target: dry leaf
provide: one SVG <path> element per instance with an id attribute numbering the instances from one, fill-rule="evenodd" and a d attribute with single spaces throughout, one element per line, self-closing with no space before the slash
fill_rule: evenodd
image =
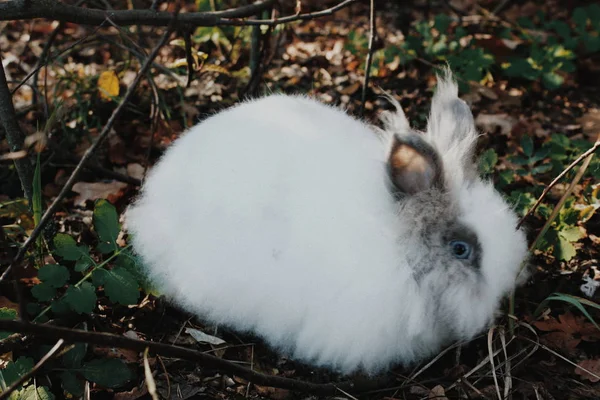
<path id="1" fill-rule="evenodd" d="M 109 182 L 96 182 L 92 183 L 86 182 L 79 182 L 74 185 L 72 190 L 80 195 L 75 198 L 75 205 L 84 205 L 87 200 L 108 199 L 109 201 L 120 197 L 121 192 L 128 184 L 114 180 Z"/>
<path id="2" fill-rule="evenodd" d="M 189 334 L 197 341 L 203 343 L 207 343 L 213 345 L 220 345 L 226 343 L 223 339 L 205 333 L 197 329 L 191 328 L 186 328 L 185 332 Z"/>
<path id="3" fill-rule="evenodd" d="M 119 92 L 119 79 L 114 71 L 110 70 L 109 71 L 105 71 L 100 74 L 97 85 L 98 87 L 100 97 L 105 100 L 110 101 L 113 97 L 118 96 Z"/>
<path id="4" fill-rule="evenodd" d="M 438 385 L 433 388 L 430 391 L 428 396 L 430 400 L 448 400 L 447 396 L 446 398 L 444 387 L 440 385 Z"/>
<path id="5" fill-rule="evenodd" d="M 578 365 L 593 373 L 593 375 L 579 368 L 575 368 L 575 374 L 579 375 L 583 378 L 595 383 L 600 381 L 600 359 L 593 360 L 584 360 L 578 363 Z"/>
<path id="6" fill-rule="evenodd" d="M 581 117 L 577 121 L 582 127 L 583 132 L 590 141 L 594 142 L 600 129 L 600 109 L 595 108 L 591 108 Z"/>
<path id="7" fill-rule="evenodd" d="M 600 331 L 591 323 L 586 321 L 585 317 L 581 316 L 574 316 L 571 312 L 567 312 L 558 316 L 558 320 L 551 317 L 542 321 L 536 321 L 532 323 L 537 329 L 550 333 L 542 336 L 542 341 L 548 344 L 552 347 L 560 349 L 571 350 L 575 348 L 582 340 L 592 342 L 600 339 Z"/>
<path id="8" fill-rule="evenodd" d="M 7 154 L 0 155 L 0 161 L 14 160 L 21 159 L 27 156 L 27 151 L 23 150 L 18 151 L 6 153 Z"/>
<path id="9" fill-rule="evenodd" d="M 499 127 L 502 134 L 506 135 L 510 134 L 517 121 L 512 117 L 507 114 L 488 114 L 480 113 L 477 117 L 475 121 L 476 125 L 489 132 L 493 132 Z"/>
<path id="10" fill-rule="evenodd" d="M 126 170 L 128 175 L 131 177 L 141 180 L 143 179 L 145 171 L 145 169 L 141 164 L 137 163 L 130 163 L 129 165 L 128 163 Z"/>
<path id="11" fill-rule="evenodd" d="M 255 390 L 259 395 L 268 397 L 275 400 L 283 400 L 289 398 L 289 390 L 270 387 L 264 386 L 254 385 Z"/>

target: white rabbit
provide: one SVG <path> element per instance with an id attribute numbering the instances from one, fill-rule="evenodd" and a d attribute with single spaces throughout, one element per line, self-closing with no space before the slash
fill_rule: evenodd
<path id="1" fill-rule="evenodd" d="M 450 72 L 439 78 L 426 133 L 412 131 L 401 109 L 384 115 L 383 131 L 306 97 L 279 95 L 248 101 L 212 116 L 188 131 L 169 148 L 147 178 L 139 199 L 127 210 L 126 219 L 136 252 L 141 256 L 153 283 L 177 305 L 207 320 L 259 335 L 270 345 L 298 360 L 348 373 L 362 371 L 372 375 L 398 363 L 406 365 L 435 353 L 449 341 L 470 339 L 489 325 L 502 297 L 510 291 L 527 252 L 524 232 L 515 230 L 517 217 L 490 183 L 479 180 L 473 156 L 476 132 L 470 108 L 460 99 Z"/>

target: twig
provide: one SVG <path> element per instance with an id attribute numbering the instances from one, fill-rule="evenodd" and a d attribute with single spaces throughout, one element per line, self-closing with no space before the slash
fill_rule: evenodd
<path id="1" fill-rule="evenodd" d="M 359 1 L 360 0 L 344 0 L 338 4 L 327 9 L 315 12 L 303 14 L 294 15 L 280 18 L 276 19 L 256 20 L 249 20 L 241 21 L 240 25 L 264 25 L 273 26 L 286 23 L 298 21 L 302 21 L 309 20 L 333 14 L 338 11 L 351 5 Z M 231 19 L 227 22 L 233 22 Z"/>
<path id="2" fill-rule="evenodd" d="M 46 66 L 46 60 L 49 54 L 52 45 L 58 34 L 64 27 L 64 23 L 59 23 L 57 27 L 53 30 L 45 44 L 41 53 L 38 58 L 36 64 L 33 69 L 34 72 L 33 77 L 32 86 L 37 89 L 38 86 L 39 72 L 43 66 Z M 43 106 L 44 114 L 44 118 L 48 119 L 49 115 L 47 98 L 47 94 L 48 93 L 44 92 Z M 33 90 L 32 105 L 36 105 L 40 99 L 38 98 L 37 91 Z"/>
<path id="3" fill-rule="evenodd" d="M 366 102 L 366 97 L 370 76 L 374 47 L 374 39 L 376 35 L 375 3 L 375 0 L 370 0 L 369 27 L 368 50 L 365 66 L 365 75 L 363 83 L 361 99 L 361 105 L 359 113 L 360 116 L 363 116 Z"/>
<path id="4" fill-rule="evenodd" d="M 73 6 L 54 0 L 11 0 L 4 2 L 0 2 L 0 21 L 41 18 L 87 25 L 98 25 L 108 17 L 115 23 L 121 26 L 141 25 L 146 26 L 169 26 L 174 16 L 168 12 L 159 12 L 149 9 L 121 10 L 106 10 Z M 272 7 L 276 0 L 264 0 L 248 5 L 223 11 L 182 13 L 178 18 L 178 23 L 191 27 L 229 25 L 237 26 L 254 25 L 277 25 L 290 22 L 308 20 L 331 14 L 358 1 L 359 0 L 346 0 L 330 8 L 316 12 L 289 16 L 278 19 L 262 20 L 243 20 Z"/>
<path id="5" fill-rule="evenodd" d="M 12 393 L 17 389 L 25 382 L 33 376 L 62 346 L 64 343 L 64 339 L 59 339 L 57 342 L 40 360 L 32 369 L 23 375 L 16 381 L 4 391 L 0 392 L 0 400 L 7 398 Z"/>
<path id="6" fill-rule="evenodd" d="M 25 137 L 19 126 L 7 80 L 2 62 L 0 61 L 0 123 L 3 125 L 5 134 L 9 145 L 10 152 L 17 152 L 23 149 Z M 33 178 L 33 169 L 29 157 L 14 159 L 15 166 L 25 195 L 28 200 L 31 208 L 33 194 L 32 180 Z"/>
<path id="7" fill-rule="evenodd" d="M 217 369 L 222 372 L 237 376 L 259 385 L 282 388 L 301 392 L 325 395 L 334 395 L 340 389 L 350 393 L 357 393 L 380 389 L 388 385 L 389 379 L 373 379 L 321 384 L 308 382 L 277 376 L 265 375 L 235 363 L 200 351 L 162 343 L 133 339 L 119 335 L 75 329 L 70 329 L 44 324 L 35 324 L 11 320 L 0 320 L 0 330 L 15 331 L 37 335 L 47 338 L 58 338 L 63 339 L 67 342 L 82 342 L 136 350 L 142 353 L 146 348 L 155 353 L 170 357 L 184 359 L 197 362 L 206 367 Z"/>
<path id="8" fill-rule="evenodd" d="M 0 282 L 5 278 L 13 267 L 21 262 L 27 250 L 40 234 L 44 227 L 52 217 L 78 178 L 81 171 L 103 141 L 108 135 L 117 118 L 133 94 L 139 83 L 161 48 L 166 43 L 172 32 L 172 24 L 167 30 L 153 50 L 145 61 L 136 77 L 128 89 L 121 102 L 115 109 L 103 129 L 94 143 L 88 148 L 62 189 L 61 191 L 41 218 L 39 223 L 19 250 L 13 261 L 0 277 Z"/>
<path id="9" fill-rule="evenodd" d="M 98 25 L 108 17 L 115 23 L 121 26 L 139 25 L 144 26 L 168 26 L 172 20 L 172 14 L 165 12 L 157 12 L 149 9 L 123 10 L 106 10 L 77 7 L 53 0 L 11 0 L 4 2 L 0 2 L 0 21 L 42 18 L 85 25 Z M 243 19 L 257 14 L 261 11 L 272 7 L 276 0 L 265 0 L 250 5 L 228 10 L 212 12 L 193 12 L 181 14 L 178 20 L 180 24 L 192 27 L 207 26 L 241 26 L 262 25 L 273 26 L 298 21 L 310 20 L 332 14 L 359 1 L 360 0 L 345 0 L 327 9 L 315 12 L 263 20 Z M 28 7 L 25 2 L 31 3 Z"/>
<path id="10" fill-rule="evenodd" d="M 583 153 L 574 161 L 559 174 L 544 190 L 540 196 L 531 208 L 527 212 L 519 221 L 517 225 L 517 230 L 521 227 L 524 222 L 537 208 L 551 189 L 571 170 L 584 159 L 592 154 L 597 150 L 600 145 L 600 140 L 599 138 L 590 149 Z"/>

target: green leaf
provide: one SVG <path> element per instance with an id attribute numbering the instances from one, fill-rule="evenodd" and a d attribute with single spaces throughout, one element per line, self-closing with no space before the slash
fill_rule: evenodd
<path id="1" fill-rule="evenodd" d="M 8 362 L 6 366 L 2 372 L 6 385 L 9 386 L 15 382 L 20 378 L 31 370 L 34 366 L 34 362 L 32 358 L 26 357 L 19 357 L 16 361 L 12 361 Z"/>
<path id="2" fill-rule="evenodd" d="M 78 379 L 74 373 L 70 371 L 65 371 L 60 375 L 61 385 L 63 390 L 72 395 L 76 397 L 81 397 L 84 392 L 84 382 Z"/>
<path id="3" fill-rule="evenodd" d="M 588 18 L 587 10 L 583 7 L 579 7 L 574 10 L 572 17 L 572 19 L 575 25 L 575 29 L 579 32 L 581 33 L 586 31 L 586 29 Z"/>
<path id="4" fill-rule="evenodd" d="M 567 149 L 571 147 L 571 142 L 569 138 L 566 135 L 562 134 L 552 134 L 551 137 L 551 142 L 558 145 L 559 146 L 564 149 Z"/>
<path id="5" fill-rule="evenodd" d="M 62 363 L 65 367 L 70 368 L 77 368 L 81 366 L 82 361 L 86 354 L 87 350 L 87 343 L 75 343 L 73 347 L 62 357 Z"/>
<path id="6" fill-rule="evenodd" d="M 525 155 L 530 158 L 533 154 L 534 147 L 532 138 L 529 136 L 523 136 L 521 140 L 521 146 Z"/>
<path id="7" fill-rule="evenodd" d="M 572 226 L 564 229 L 559 230 L 559 235 L 565 239 L 572 243 L 574 243 L 580 240 L 585 237 L 585 235 L 581 230 L 580 228 L 576 226 Z"/>
<path id="8" fill-rule="evenodd" d="M 54 400 L 55 398 L 54 394 L 51 393 L 47 387 L 43 386 L 29 385 L 22 391 L 19 400 Z"/>
<path id="9" fill-rule="evenodd" d="M 93 214 L 93 224 L 100 241 L 98 246 L 98 250 L 104 253 L 116 250 L 118 247 L 116 243 L 117 238 L 120 231 L 120 225 L 118 221 L 118 216 L 115 208 L 111 203 L 104 199 L 101 199 L 96 202 Z"/>
<path id="10" fill-rule="evenodd" d="M 552 169 L 552 165 L 550 164 L 543 164 L 532 168 L 532 174 L 536 175 L 539 174 L 543 174 L 551 171 Z"/>
<path id="11" fill-rule="evenodd" d="M 564 78 L 560 75 L 554 72 L 547 72 L 542 75 L 542 82 L 547 89 L 553 90 L 559 88 L 564 82 Z"/>
<path id="12" fill-rule="evenodd" d="M 505 74 L 510 77 L 519 77 L 524 78 L 530 80 L 537 80 L 540 74 L 539 71 L 534 68 L 531 63 L 528 59 L 518 58 L 513 58 L 505 69 Z"/>
<path id="13" fill-rule="evenodd" d="M 559 235 L 557 243 L 554 244 L 554 255 L 561 260 L 568 261 L 572 259 L 576 254 L 576 250 L 572 243 L 568 240 Z"/>
<path id="14" fill-rule="evenodd" d="M 88 268 L 94 264 L 90 258 L 80 258 L 82 259 L 77 260 L 75 264 L 74 269 L 76 272 L 83 272 L 87 271 Z"/>
<path id="15" fill-rule="evenodd" d="M 104 290 L 111 302 L 126 305 L 136 304 L 140 295 L 138 283 L 134 276 L 123 267 L 116 267 L 111 270 L 99 269 L 95 271 L 92 276 L 95 285 L 97 286 L 104 285 Z"/>
<path id="16" fill-rule="evenodd" d="M 494 168 L 498 161 L 498 155 L 494 149 L 490 148 L 483 153 L 480 158 L 479 163 L 479 168 L 481 173 L 486 175 L 490 174 L 494 172 Z"/>
<path id="17" fill-rule="evenodd" d="M 116 359 L 95 359 L 87 363 L 82 367 L 81 372 L 86 379 L 106 388 L 117 388 L 121 386 L 132 378 L 132 374 L 130 370 L 122 360 Z"/>
<path id="18" fill-rule="evenodd" d="M 0 319 L 5 320 L 14 320 L 16 319 L 18 314 L 16 310 L 4 307 L 3 307 L 1 308 L 0 309 Z M 0 331 L 0 340 L 2 340 L 13 334 L 13 332 Z"/>
<path id="19" fill-rule="evenodd" d="M 444 14 L 439 14 L 435 16 L 434 21 L 434 28 L 441 34 L 442 34 L 446 33 L 451 22 L 451 18 L 448 15 Z"/>
<path id="20" fill-rule="evenodd" d="M 600 50 L 600 37 L 598 36 L 593 36 L 589 35 L 591 36 L 586 36 L 583 38 L 583 42 L 586 49 L 589 53 L 594 53 Z"/>
<path id="21" fill-rule="evenodd" d="M 66 234 L 59 233 L 54 237 L 55 254 L 67 260 L 71 261 L 75 261 L 85 256 L 89 256 L 89 249 L 84 246 L 79 246 L 72 237 Z"/>
<path id="22" fill-rule="evenodd" d="M 94 288 L 89 282 L 83 282 L 79 287 L 71 286 L 68 288 L 63 299 L 69 306 L 69 308 L 79 314 L 83 313 L 88 314 L 94 310 L 97 299 Z"/>
<path id="23" fill-rule="evenodd" d="M 70 277 L 69 272 L 67 268 L 61 265 L 55 264 L 47 264 L 39 269 L 38 273 L 38 277 L 41 281 L 50 286 L 55 288 L 59 288 L 64 286 L 67 282 Z"/>
<path id="24" fill-rule="evenodd" d="M 71 309 L 69 305 L 65 300 L 66 299 L 62 298 L 52 302 L 50 305 L 51 309 L 55 314 L 62 315 L 69 313 Z"/>
<path id="25" fill-rule="evenodd" d="M 46 302 L 52 300 L 56 295 L 56 290 L 57 289 L 46 283 L 43 282 L 32 287 L 31 291 L 33 296 L 39 301 Z"/>

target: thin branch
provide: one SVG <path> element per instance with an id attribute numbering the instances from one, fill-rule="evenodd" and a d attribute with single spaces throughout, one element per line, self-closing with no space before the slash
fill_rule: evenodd
<path id="1" fill-rule="evenodd" d="M 360 1 L 358 0 L 345 0 L 338 4 L 327 9 L 311 13 L 294 15 L 286 17 L 262 20 L 248 20 L 240 21 L 239 25 L 265 25 L 272 26 L 292 22 L 310 20 L 321 17 L 331 15 L 340 10 Z M 228 22 L 234 22 L 231 20 L 227 21 Z"/>
<path id="2" fill-rule="evenodd" d="M 99 25 L 108 17 L 115 23 L 121 26 L 141 25 L 150 26 L 167 26 L 173 21 L 173 14 L 169 12 L 159 12 L 149 9 L 121 10 L 105 10 L 93 8 L 85 8 L 67 4 L 54 0 L 12 0 L 5 2 L 0 2 L 0 21 L 40 18 L 87 25 Z M 181 14 L 178 18 L 178 23 L 192 27 L 203 26 L 230 25 L 245 25 L 242 19 L 255 15 L 264 9 L 268 9 L 274 4 L 276 0 L 263 0 L 252 4 L 228 10 L 212 12 L 193 12 Z"/>
<path id="3" fill-rule="evenodd" d="M 146 73 L 152 62 L 162 47 L 167 41 L 171 35 L 172 31 L 172 24 L 162 37 L 142 66 L 136 77 L 128 89 L 121 102 L 115 109 L 103 129 L 94 143 L 88 148 L 62 189 L 42 217 L 40 221 L 18 252 L 13 261 L 0 277 L 0 282 L 5 278 L 13 267 L 21 262 L 27 250 L 40 234 L 45 226 L 49 221 L 59 207 L 62 201 L 70 191 L 72 187 L 76 182 L 81 171 L 107 136 L 116 120 L 133 94 L 142 78 Z"/>
<path id="4" fill-rule="evenodd" d="M 59 327 L 45 324 L 35 324 L 12 320 L 0 320 L 0 330 L 7 331 L 16 331 L 23 333 L 38 335 L 45 338 L 62 339 L 69 343 L 78 342 L 136 350 L 142 353 L 147 348 L 154 353 L 169 357 L 184 359 L 199 363 L 206 367 L 213 368 L 225 373 L 234 375 L 259 385 L 281 388 L 301 392 L 325 395 L 332 395 L 337 393 L 339 389 L 352 393 L 357 393 L 380 389 L 386 386 L 391 382 L 387 378 L 377 379 L 368 379 L 342 382 L 338 384 L 333 383 L 321 384 L 308 382 L 277 376 L 273 376 L 260 373 L 233 362 L 192 349 L 162 343 L 133 339 L 120 335 Z"/>
<path id="5" fill-rule="evenodd" d="M 595 152 L 600 146 L 600 140 L 599 138 L 590 149 L 583 153 L 574 161 L 567 167 L 546 187 L 540 196 L 534 204 L 528 211 L 519 221 L 517 225 L 517 229 L 519 229 L 527 218 L 534 212 L 551 189 L 571 170 L 578 164 L 587 157 Z"/>
<path id="6" fill-rule="evenodd" d="M 361 105 L 359 115 L 363 117 L 366 101 L 366 97 L 370 76 L 374 47 L 374 41 L 376 34 L 375 4 L 375 0 L 370 0 L 369 32 L 368 47 L 368 52 L 366 60 L 365 69 L 365 75 L 362 90 L 361 101 Z"/>
<path id="7" fill-rule="evenodd" d="M 124 10 L 107 10 L 77 7 L 52 0 L 11 0 L 4 2 L 0 2 L 0 21 L 42 18 L 85 25 L 99 25 L 108 17 L 116 24 L 123 26 L 137 25 L 142 26 L 166 26 L 170 24 L 173 18 L 169 12 L 157 12 L 150 9 Z M 228 10 L 212 12 L 193 12 L 181 14 L 178 19 L 179 23 L 190 27 L 209 26 L 240 26 L 263 25 L 273 26 L 298 21 L 310 20 L 332 14 L 360 0 L 345 0 L 336 5 L 321 11 L 278 18 L 262 20 L 244 19 L 272 7 L 276 0 L 263 0 L 250 5 Z"/>
<path id="8" fill-rule="evenodd" d="M 34 376 L 37 371 L 60 349 L 64 343 L 64 339 L 59 339 L 57 342 L 40 360 L 32 369 L 23 375 L 16 381 L 4 391 L 0 392 L 0 400 L 7 398 L 25 382 L 29 379 Z"/>
<path id="9" fill-rule="evenodd" d="M 23 149 L 25 137 L 20 128 L 12 100 L 12 96 L 8 86 L 3 65 L 0 59 L 0 122 L 3 126 L 4 130 L 9 146 L 10 152 L 17 152 Z M 29 202 L 30 207 L 32 203 L 33 193 L 32 179 L 33 181 L 33 170 L 32 165 L 28 157 L 13 160 L 25 195 Z"/>

